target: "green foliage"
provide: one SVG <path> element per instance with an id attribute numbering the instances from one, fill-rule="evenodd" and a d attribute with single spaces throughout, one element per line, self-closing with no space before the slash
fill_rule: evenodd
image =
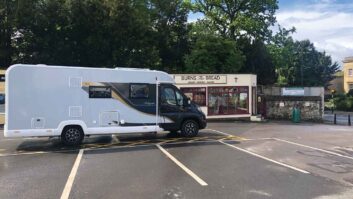
<path id="1" fill-rule="evenodd" d="M 338 67 L 325 52 L 318 52 L 310 41 L 295 41 L 291 36 L 295 29 L 288 30 L 280 28 L 277 34 L 272 36 L 271 26 L 275 23 L 275 12 L 278 8 L 277 0 L 103 0 L 0 0 L 0 66 L 6 68 L 11 64 L 18 63 L 89 66 L 102 67 L 137 67 L 158 69 L 173 73 L 191 72 L 196 73 L 250 73 L 258 75 L 258 83 L 267 85 L 275 83 L 285 86 L 326 86 L 333 76 Z M 187 18 L 190 11 L 203 13 L 205 17 L 197 22 L 187 23 Z"/>
<path id="2" fill-rule="evenodd" d="M 183 66 L 183 59 L 187 49 L 187 15 L 189 11 L 184 5 L 182 0 L 109 0 L 105 1 L 95 0 L 11 0 L 12 4 L 5 8 L 6 13 L 17 13 L 10 16 L 14 19 L 9 23 L 8 34 L 13 51 L 9 51 L 9 46 L 0 45 L 0 56 L 4 56 L 10 60 L 1 64 L 6 67 L 12 63 L 38 63 L 68 65 L 119 67 L 132 67 L 155 68 L 171 71 L 176 71 Z M 1 49 L 5 49 L 8 54 L 2 53 Z M 0 41 L 3 43 L 5 37 L 1 37 Z M 2 32 L 6 29 L 1 28 Z"/>
<path id="3" fill-rule="evenodd" d="M 1 0 L 0 3 L 0 67 L 3 66 L 7 66 L 11 64 L 11 57 L 14 52 L 12 47 L 11 44 L 11 36 L 13 32 L 12 27 L 13 29 L 12 23 L 13 25 L 15 21 L 15 17 L 17 13 L 16 8 L 16 2 L 8 0 Z"/>
<path id="4" fill-rule="evenodd" d="M 234 73 L 238 72 L 243 65 L 244 57 L 241 52 L 236 48 L 236 44 L 234 41 L 214 36 L 207 36 L 203 37 L 199 37 L 195 43 L 194 47 L 192 49 L 190 54 L 186 56 L 186 72 L 195 73 Z"/>
<path id="5" fill-rule="evenodd" d="M 274 16 L 275 12 L 278 8 L 277 1 L 273 0 L 268 0 L 264 1 L 258 0 L 241 1 L 237 0 L 195 0 L 192 6 L 192 11 L 200 12 L 205 15 L 205 19 L 199 21 L 197 26 L 204 27 L 198 30 L 201 34 L 216 35 L 236 42 L 237 48 L 244 55 L 245 61 L 238 70 L 237 72 L 256 74 L 258 75 L 259 84 L 273 84 L 276 78 L 275 67 L 272 61 L 272 59 L 265 45 L 265 41 L 271 37 L 272 33 L 269 27 L 273 25 L 276 20 Z M 240 63 L 244 62 L 242 58 L 239 62 Z"/>
<path id="6" fill-rule="evenodd" d="M 200 12 L 204 14 L 207 20 L 208 20 L 212 23 L 207 24 L 218 31 L 222 36 L 234 39 L 235 40 L 243 38 L 260 39 L 269 38 L 272 33 L 269 27 L 273 25 L 276 21 L 274 14 L 277 9 L 278 9 L 277 0 L 194 0 L 193 9 L 196 12 Z"/>
<path id="7" fill-rule="evenodd" d="M 353 89 L 350 89 L 346 95 L 352 97 L 353 97 Z"/>
<path id="8" fill-rule="evenodd" d="M 271 85 L 275 83 L 276 83 L 276 75 L 275 66 L 272 59 L 271 55 L 268 50 L 265 44 L 261 41 L 257 40 L 250 44 L 244 45 L 242 46 L 245 46 L 242 50 L 246 57 L 246 61 L 245 64 L 240 71 L 240 72 L 245 73 L 257 74 L 257 76 L 258 84 L 263 85 Z"/>
<path id="9" fill-rule="evenodd" d="M 155 39 L 157 43 L 157 49 L 159 49 L 159 56 L 161 59 L 161 65 L 160 69 L 167 71 L 173 72 L 177 72 L 183 70 L 184 62 L 183 60 L 185 55 L 188 51 L 187 36 L 188 32 L 187 25 L 187 17 L 189 10 L 188 6 L 181 0 L 151 0 L 151 4 L 153 8 L 151 10 L 152 14 L 152 28 L 156 30 L 156 34 Z"/>
<path id="10" fill-rule="evenodd" d="M 336 96 L 333 100 L 334 104 L 334 108 L 337 110 L 344 111 L 353 111 L 353 98 L 352 96 L 348 96 L 342 95 L 340 96 Z"/>
<path id="11" fill-rule="evenodd" d="M 329 82 L 334 78 L 333 76 L 339 67 L 337 63 L 332 63 L 331 57 L 324 52 L 319 52 L 309 40 L 298 41 L 294 41 L 290 35 L 295 29 L 290 30 L 280 29 L 277 35 L 275 35 L 268 47 L 270 53 L 275 64 L 278 77 L 278 84 L 284 86 L 323 86 L 327 87 Z"/>

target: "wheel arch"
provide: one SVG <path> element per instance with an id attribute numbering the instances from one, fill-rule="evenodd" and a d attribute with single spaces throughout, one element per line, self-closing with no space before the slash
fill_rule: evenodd
<path id="1" fill-rule="evenodd" d="M 86 126 L 85 122 L 84 122 L 80 120 L 66 120 L 68 121 L 63 121 L 60 123 L 56 133 L 59 135 L 61 135 L 64 129 L 70 126 L 76 126 L 81 128 L 83 133 L 85 134 L 86 130 L 87 130 L 87 126 Z"/>
<path id="2" fill-rule="evenodd" d="M 201 126 L 201 122 L 199 118 L 195 116 L 190 116 L 183 118 L 181 121 L 180 126 L 179 124 L 179 129 L 181 129 L 183 124 L 184 124 L 185 121 L 190 120 L 194 120 L 199 126 L 200 127 Z"/>

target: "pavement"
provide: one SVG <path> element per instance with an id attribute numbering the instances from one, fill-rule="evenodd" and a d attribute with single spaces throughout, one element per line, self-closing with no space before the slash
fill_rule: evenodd
<path id="1" fill-rule="evenodd" d="M 306 123 L 295 124 L 282 122 L 260 123 L 236 122 L 213 122 L 195 138 L 185 138 L 165 133 L 104 136 L 93 136 L 86 138 L 82 146 L 74 148 L 63 146 L 58 138 L 4 138 L 0 131 L 0 198 L 118 198 L 164 198 L 168 199 L 191 198 L 291 198 L 295 199 L 302 198 L 328 199 L 333 198 L 352 198 L 353 192 L 353 127 Z"/>
<path id="2" fill-rule="evenodd" d="M 336 124 L 339 125 L 348 125 L 348 114 L 338 113 L 336 113 Z M 333 124 L 334 122 L 334 114 L 329 113 L 325 113 L 323 116 L 323 121 L 326 123 Z M 352 121 L 353 119 L 353 114 L 349 115 L 351 116 L 351 124 L 353 121 Z"/>

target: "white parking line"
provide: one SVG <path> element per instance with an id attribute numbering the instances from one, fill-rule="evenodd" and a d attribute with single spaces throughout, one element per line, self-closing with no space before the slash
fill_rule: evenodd
<path id="1" fill-rule="evenodd" d="M 249 154 L 257 157 L 271 162 L 277 164 L 291 169 L 297 171 L 301 172 L 302 173 L 309 174 L 311 173 L 302 169 L 297 168 L 293 166 L 291 166 L 287 164 L 276 161 L 266 157 L 260 155 L 244 149 L 242 148 L 237 147 L 231 144 L 221 141 L 219 141 L 219 142 L 228 146 L 236 149 Z"/>
<path id="2" fill-rule="evenodd" d="M 37 151 L 33 152 L 26 152 L 16 153 L 0 154 L 0 157 L 8 157 L 13 156 L 26 155 L 30 155 L 41 154 L 45 154 L 50 153 L 52 152 L 40 151 Z"/>
<path id="3" fill-rule="evenodd" d="M 211 129 L 206 129 L 204 130 L 208 130 L 224 135 L 229 136 L 233 136 L 233 135 L 223 132 L 217 130 Z"/>
<path id="4" fill-rule="evenodd" d="M 79 165 L 83 155 L 84 151 L 84 149 L 80 149 L 79 153 L 78 154 L 74 164 L 67 181 L 64 189 L 61 196 L 61 199 L 68 199 L 70 194 L 73 183 L 78 170 Z"/>
<path id="5" fill-rule="evenodd" d="M 170 159 L 182 169 L 193 178 L 202 186 L 207 186 L 208 184 L 203 180 L 199 177 L 193 172 L 189 169 L 183 164 L 179 161 L 167 151 L 162 147 L 158 144 L 155 145 Z"/>
<path id="6" fill-rule="evenodd" d="M 345 158 L 353 160 L 353 157 L 344 155 L 330 151 L 314 147 L 298 143 L 294 142 L 281 139 L 277 138 L 274 138 L 275 140 L 287 143 L 294 145 L 295 145 L 308 148 L 319 151 L 329 154 L 334 155 Z"/>
<path id="7" fill-rule="evenodd" d="M 330 128 L 331 131 L 345 131 L 352 132 L 353 130 L 348 128 Z"/>

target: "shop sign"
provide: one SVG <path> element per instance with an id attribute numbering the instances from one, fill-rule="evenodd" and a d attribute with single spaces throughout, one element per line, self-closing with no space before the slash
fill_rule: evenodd
<path id="1" fill-rule="evenodd" d="M 198 75 L 186 74 L 184 75 L 174 75 L 174 79 L 177 85 L 178 84 L 226 84 L 227 82 L 227 76 L 225 75 L 210 74 Z"/>
<path id="2" fill-rule="evenodd" d="M 304 88 L 302 87 L 293 87 L 287 88 L 289 87 L 286 87 L 282 88 L 282 95 L 285 96 L 304 96 Z"/>

